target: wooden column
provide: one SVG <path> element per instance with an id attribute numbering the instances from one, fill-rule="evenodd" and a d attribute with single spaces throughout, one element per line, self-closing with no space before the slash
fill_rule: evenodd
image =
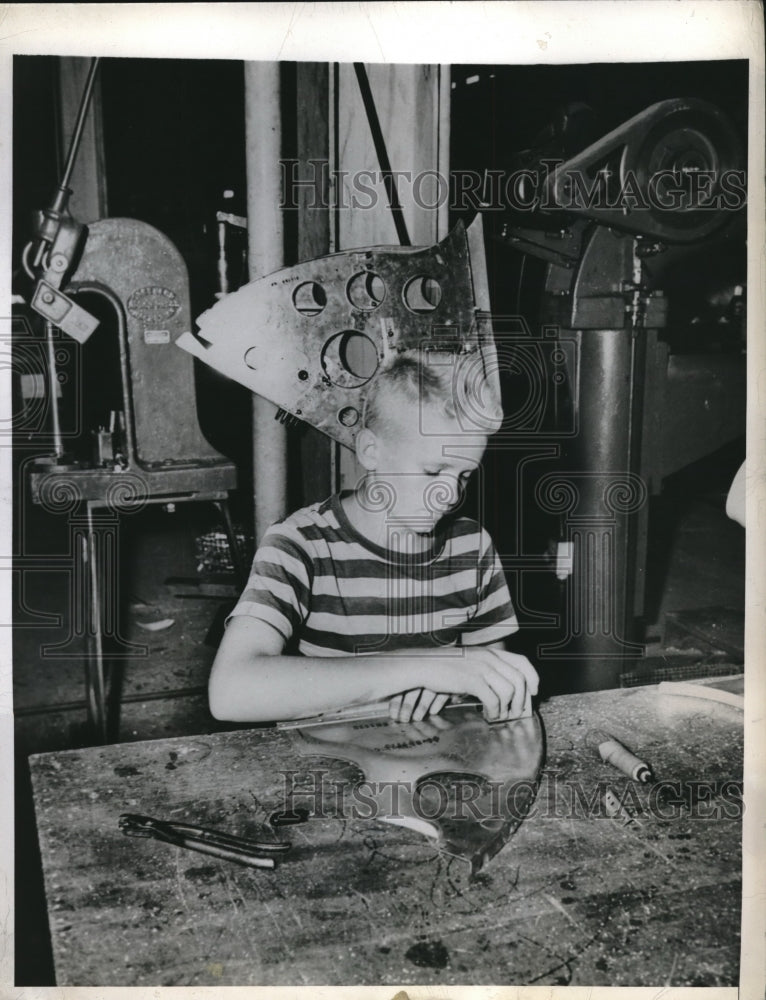
<path id="1" fill-rule="evenodd" d="M 328 63 L 299 63 L 297 67 L 296 150 L 298 176 L 317 180 L 314 189 L 299 187 L 297 195 L 297 260 L 303 261 L 327 255 L 331 251 L 329 170 L 330 146 L 330 68 Z M 326 435 L 308 425 L 302 425 L 299 432 L 298 448 L 300 459 L 300 505 L 306 505 L 326 498 L 334 489 L 332 470 L 334 445 Z"/>
<path id="2" fill-rule="evenodd" d="M 411 244 L 419 246 L 431 246 L 445 234 L 447 221 L 449 124 L 449 69 L 435 65 L 407 65 L 369 64 L 366 69 L 392 171 L 402 172 L 397 190 Z M 397 245 L 399 241 L 384 187 L 379 178 L 380 168 L 369 123 L 353 65 L 343 64 L 337 68 L 334 108 L 335 144 L 335 168 L 339 179 L 336 190 L 335 230 L 337 250 L 374 245 Z M 357 482 L 363 471 L 349 450 L 340 447 L 340 485 L 349 489 Z M 362 171 L 370 172 L 363 184 L 373 190 L 374 196 L 360 196 L 354 177 Z M 352 208 L 355 198 L 368 206 Z"/>

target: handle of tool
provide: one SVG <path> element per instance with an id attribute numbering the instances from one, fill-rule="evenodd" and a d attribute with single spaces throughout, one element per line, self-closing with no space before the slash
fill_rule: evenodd
<path id="1" fill-rule="evenodd" d="M 195 826 L 175 821 L 166 825 L 172 835 L 182 837 L 189 841 L 205 843 L 210 845 L 228 848 L 246 853 L 263 853 L 267 855 L 277 855 L 285 853 L 290 850 L 291 844 L 285 841 L 261 842 L 215 830 Z"/>
<path id="2" fill-rule="evenodd" d="M 124 814 L 119 819 L 119 827 L 124 834 L 135 837 L 152 837 L 161 842 L 255 867 L 273 868 L 275 864 L 274 855 L 286 852 L 291 846 L 288 842 L 258 843 L 234 835 L 181 823 L 160 821 L 142 815 Z"/>
<path id="3" fill-rule="evenodd" d="M 388 701 L 381 702 L 374 702 L 348 706 L 338 710 L 300 719 L 277 722 L 277 729 L 293 729 L 322 724 L 388 717 L 389 713 Z"/>
<path id="4" fill-rule="evenodd" d="M 360 721 L 370 719 L 389 718 L 389 700 L 348 706 L 338 710 L 300 719 L 280 721 L 276 725 L 277 729 L 288 730 L 323 724 Z M 480 707 L 477 702 L 461 699 L 454 702 L 449 702 L 442 707 L 442 712 L 455 708 Z M 530 710 L 527 714 L 531 714 L 531 704 Z"/>
<path id="5" fill-rule="evenodd" d="M 651 780 L 652 774 L 648 764 L 633 754 L 615 739 L 611 738 L 599 744 L 599 754 L 604 761 L 611 764 L 627 776 L 636 781 L 645 782 Z"/>
<path id="6" fill-rule="evenodd" d="M 166 841 L 187 849 L 219 858 L 234 861 L 249 867 L 268 868 L 275 868 L 275 860 L 271 857 L 260 857 L 245 853 L 240 850 L 190 838 L 185 836 L 178 836 Z"/>

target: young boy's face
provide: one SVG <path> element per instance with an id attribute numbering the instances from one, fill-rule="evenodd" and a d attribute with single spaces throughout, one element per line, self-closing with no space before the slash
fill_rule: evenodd
<path id="1" fill-rule="evenodd" d="M 375 481 L 391 491 L 393 502 L 386 512 L 391 523 L 424 534 L 432 531 L 442 517 L 460 504 L 467 481 L 480 464 L 488 438 L 473 434 L 466 435 L 457 420 L 435 410 L 428 413 L 427 432 L 422 430 L 419 405 L 401 400 L 401 405 L 388 417 L 385 426 L 374 432 L 374 465 L 368 466 L 374 474 Z"/>

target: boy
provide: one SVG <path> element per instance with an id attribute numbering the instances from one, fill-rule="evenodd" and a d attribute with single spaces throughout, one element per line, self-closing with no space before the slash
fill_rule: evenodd
<path id="1" fill-rule="evenodd" d="M 466 435 L 459 417 L 453 365 L 435 365 L 430 357 L 417 351 L 400 354 L 376 376 L 370 388 L 355 445 L 357 458 L 368 473 L 355 489 L 303 509 L 269 527 L 258 550 L 248 583 L 231 616 L 210 674 L 209 697 L 212 715 L 230 721 L 272 721 L 301 718 L 347 706 L 389 699 L 389 715 L 400 721 L 419 721 L 440 711 L 451 695 L 470 694 L 480 699 L 490 722 L 529 714 L 539 678 L 526 657 L 505 651 L 503 640 L 518 628 L 500 563 L 490 537 L 474 520 L 453 515 L 468 479 L 479 464 L 488 440 L 485 433 Z"/>

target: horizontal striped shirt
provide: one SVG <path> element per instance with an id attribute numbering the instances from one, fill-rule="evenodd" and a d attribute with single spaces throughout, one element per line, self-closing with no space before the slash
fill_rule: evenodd
<path id="1" fill-rule="evenodd" d="M 247 615 L 271 624 L 300 654 L 320 656 L 354 655 L 407 649 L 493 643 L 517 631 L 518 626 L 498 554 L 488 533 L 475 521 L 466 517 L 444 519 L 435 530 L 429 551 L 410 553 L 395 551 L 370 542 L 350 523 L 337 494 L 323 502 L 306 507 L 269 527 L 256 553 L 249 580 L 231 616 Z"/>

